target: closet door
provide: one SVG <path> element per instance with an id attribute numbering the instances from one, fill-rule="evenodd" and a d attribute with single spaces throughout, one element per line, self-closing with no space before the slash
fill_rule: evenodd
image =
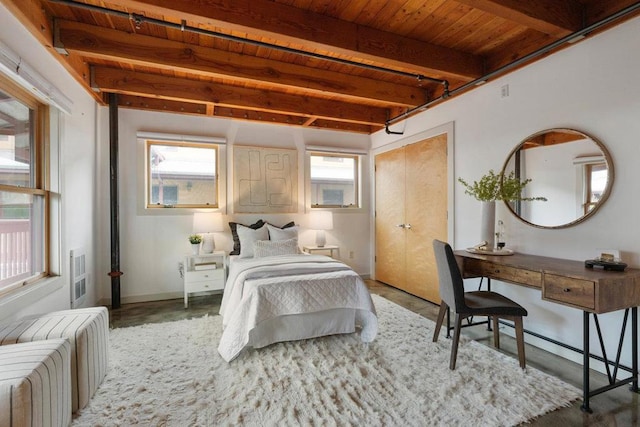
<path id="1" fill-rule="evenodd" d="M 406 170 L 405 175 L 405 218 L 407 226 L 405 230 L 406 242 L 406 291 L 435 303 L 440 303 L 438 279 L 432 244 L 433 239 L 447 241 L 447 135 L 443 134 L 405 147 Z"/>
<path id="2" fill-rule="evenodd" d="M 406 279 L 405 273 L 406 269 L 405 260 L 405 236 L 404 229 L 397 226 L 405 224 L 405 154 L 404 147 L 380 154 L 375 157 L 375 180 L 376 184 L 375 195 L 376 200 L 375 215 L 375 231 L 376 241 L 375 268 L 376 280 L 386 283 L 399 288 L 404 288 Z"/>
<path id="3" fill-rule="evenodd" d="M 447 241 L 447 136 L 444 134 L 377 155 L 375 159 L 376 213 L 375 221 L 376 243 L 376 254 L 375 272 L 377 280 L 433 302 L 440 303 L 438 279 L 432 245 L 433 238 Z"/>

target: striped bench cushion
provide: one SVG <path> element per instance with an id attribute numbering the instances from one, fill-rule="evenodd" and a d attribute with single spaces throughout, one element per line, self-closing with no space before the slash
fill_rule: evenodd
<path id="1" fill-rule="evenodd" d="M 65 338 L 69 340 L 71 348 L 72 408 L 73 412 L 83 408 L 87 404 L 106 375 L 108 364 L 108 351 L 109 319 L 107 307 L 92 307 L 88 308 L 59 311 L 25 319 L 0 327 L 0 346 L 22 342 L 45 340 L 53 338 Z"/>
<path id="2" fill-rule="evenodd" d="M 67 339 L 53 339 L 49 340 L 0 346 L 0 426 L 14 427 L 31 426 L 68 426 L 71 421 L 71 374 L 70 370 L 71 348 Z"/>

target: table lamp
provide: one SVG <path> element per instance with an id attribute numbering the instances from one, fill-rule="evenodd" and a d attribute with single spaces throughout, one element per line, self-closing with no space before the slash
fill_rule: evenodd
<path id="1" fill-rule="evenodd" d="M 204 253 L 212 253 L 215 248 L 215 243 L 214 236 L 212 233 L 224 231 L 222 216 L 220 213 L 210 212 L 195 212 L 193 218 L 193 232 L 199 234 L 203 234 L 202 251 Z"/>
<path id="2" fill-rule="evenodd" d="M 321 247 L 325 247 L 326 241 L 325 230 L 329 230 L 333 229 L 333 221 L 332 212 L 328 211 L 312 211 L 310 219 L 311 224 L 310 228 L 316 230 L 316 246 Z"/>

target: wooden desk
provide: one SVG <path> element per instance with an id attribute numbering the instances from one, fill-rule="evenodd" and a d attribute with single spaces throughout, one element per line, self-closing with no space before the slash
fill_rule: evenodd
<path id="1" fill-rule="evenodd" d="M 579 350 L 566 345 L 564 347 L 581 352 L 583 356 L 583 399 L 582 410 L 590 413 L 589 398 L 613 388 L 632 383 L 631 391 L 638 392 L 638 322 L 637 309 L 640 304 L 640 269 L 627 268 L 624 272 L 607 271 L 586 268 L 583 262 L 516 253 L 509 256 L 494 256 L 472 253 L 462 250 L 454 251 L 464 278 L 483 277 L 517 285 L 540 289 L 544 300 L 583 310 L 583 349 Z M 597 315 L 625 309 L 624 321 L 621 329 L 618 350 L 615 361 L 608 360 L 599 325 Z M 592 357 L 604 361 L 609 379 L 609 385 L 595 390 L 589 390 L 589 362 Z M 630 309 L 632 314 L 632 367 L 628 368 L 619 363 L 621 350 Z M 594 316 L 598 336 L 600 340 L 603 357 L 591 355 L 589 348 L 590 324 L 589 315 Z M 618 370 L 623 370 L 632 374 L 629 378 L 619 380 L 615 377 Z M 611 364 L 614 368 L 613 376 L 609 369 Z"/>

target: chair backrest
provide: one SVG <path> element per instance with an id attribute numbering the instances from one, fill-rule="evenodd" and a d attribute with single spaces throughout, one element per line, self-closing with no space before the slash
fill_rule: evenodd
<path id="1" fill-rule="evenodd" d="M 439 280 L 439 285 L 440 297 L 449 307 L 452 311 L 459 312 L 464 312 L 466 307 L 464 296 L 464 285 L 462 276 L 452 249 L 448 243 L 437 240 L 433 240 L 433 245 Z"/>

